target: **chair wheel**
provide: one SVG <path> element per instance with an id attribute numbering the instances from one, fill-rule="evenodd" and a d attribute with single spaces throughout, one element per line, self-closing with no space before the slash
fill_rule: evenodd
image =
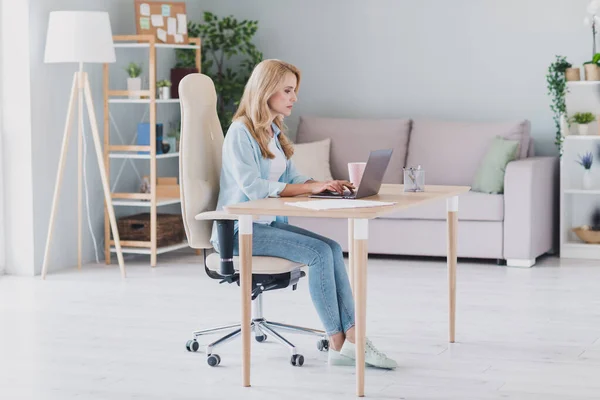
<path id="1" fill-rule="evenodd" d="M 317 347 L 319 351 L 328 351 L 329 347 L 329 341 L 326 339 L 322 339 L 317 342 Z"/>
<path id="2" fill-rule="evenodd" d="M 196 352 L 199 348 L 199 343 L 195 340 L 197 339 L 192 339 L 194 340 L 190 340 L 186 343 L 186 347 L 188 351 L 192 352 Z"/>
<path id="3" fill-rule="evenodd" d="M 304 358 L 302 355 L 298 354 L 294 355 L 293 354 L 290 361 L 293 366 L 302 366 L 304 363 Z"/>
<path id="4" fill-rule="evenodd" d="M 207 361 L 208 365 L 212 367 L 218 366 L 219 365 L 221 360 L 219 355 L 215 354 L 212 354 L 208 356 Z"/>
<path id="5" fill-rule="evenodd" d="M 261 343 L 266 341 L 267 337 L 267 336 L 265 333 L 264 335 L 256 336 L 255 335 L 255 339 L 256 341 Z"/>

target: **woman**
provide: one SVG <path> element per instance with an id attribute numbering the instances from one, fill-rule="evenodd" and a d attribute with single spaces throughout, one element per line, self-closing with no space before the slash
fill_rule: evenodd
<path id="1" fill-rule="evenodd" d="M 290 159 L 293 153 L 293 144 L 282 131 L 284 117 L 289 116 L 296 101 L 301 72 L 294 66 L 278 60 L 264 60 L 256 66 L 247 83 L 238 109 L 224 141 L 219 195 L 217 211 L 226 205 L 269 197 L 283 197 L 322 192 L 328 190 L 343 192 L 345 188 L 355 189 L 351 182 L 340 180 L 318 182 L 298 173 Z M 309 231 L 287 224 L 287 218 L 266 216 L 253 223 L 253 255 L 278 257 L 305 264 L 309 267 L 309 290 L 316 310 L 330 339 L 329 362 L 336 365 L 353 363 L 355 358 L 354 302 L 341 248 L 337 242 Z M 395 368 L 397 363 L 375 349 L 367 338 L 366 355 L 366 365 L 384 368 Z M 239 255 L 238 229 L 236 224 L 234 240 L 234 255 Z M 212 242 L 218 251 L 218 237 L 213 233 Z"/>

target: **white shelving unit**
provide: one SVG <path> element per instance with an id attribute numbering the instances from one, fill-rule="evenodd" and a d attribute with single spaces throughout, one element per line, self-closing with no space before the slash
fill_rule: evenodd
<path id="1" fill-rule="evenodd" d="M 123 253 L 141 254 L 150 255 L 150 263 L 152 267 L 156 266 L 157 260 L 157 255 L 184 248 L 189 247 L 187 241 L 167 246 L 157 247 L 157 208 L 181 203 L 180 198 L 158 198 L 156 194 L 157 172 L 157 161 L 179 157 L 179 153 L 156 154 L 156 145 L 139 146 L 141 145 L 112 144 L 110 138 L 111 122 L 117 127 L 110 112 L 110 105 L 137 104 L 147 104 L 149 108 L 150 143 L 156 143 L 157 106 L 163 104 L 180 104 L 180 99 L 156 99 L 157 56 L 155 51 L 159 48 L 172 49 L 194 49 L 196 53 L 196 67 L 200 72 L 200 38 L 190 38 L 191 45 L 180 45 L 156 43 L 156 39 L 151 35 L 128 35 L 113 37 L 115 48 L 147 48 L 149 52 L 149 89 L 132 93 L 126 90 L 109 90 L 109 64 L 104 64 L 104 154 L 107 176 L 110 176 L 110 160 L 127 160 L 137 170 L 132 160 L 148 160 L 150 165 L 150 193 L 111 193 L 113 205 L 121 207 L 140 207 L 147 208 L 150 214 L 150 241 L 134 241 L 122 240 L 121 244 Z M 111 260 L 110 254 L 116 252 L 114 244 L 110 237 L 110 227 L 105 216 L 105 256 L 107 265 Z M 122 163 L 121 168 L 117 174 L 116 181 L 120 178 L 125 163 Z M 129 99 L 130 94 L 136 94 L 142 98 L 136 99 Z"/>
<path id="2" fill-rule="evenodd" d="M 577 134 L 577 127 L 574 123 L 568 132 L 564 132 L 563 154 L 560 163 L 560 258 L 591 259 L 600 259 L 600 244 L 592 244 L 586 243 L 579 239 L 572 229 L 583 225 L 591 225 L 591 219 L 595 210 L 600 208 L 600 135 L 598 122 L 594 122 L 589 129 L 589 135 L 581 136 Z M 567 111 L 570 116 L 577 112 L 593 112 L 600 121 L 600 81 L 577 81 L 567 83 L 568 89 L 566 100 Z M 594 186 L 589 189 L 584 189 L 582 184 L 584 168 L 576 162 L 585 152 L 591 152 L 594 158 L 594 162 L 591 169 L 592 179 Z"/>

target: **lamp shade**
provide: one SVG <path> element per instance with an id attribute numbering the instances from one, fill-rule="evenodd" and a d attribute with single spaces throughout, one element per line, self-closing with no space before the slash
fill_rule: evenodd
<path id="1" fill-rule="evenodd" d="M 46 41 L 44 63 L 66 63 L 70 62 L 97 63 L 111 63 L 116 61 L 113 39 L 109 16 L 107 12 L 85 11 L 55 11 L 50 13 Z"/>

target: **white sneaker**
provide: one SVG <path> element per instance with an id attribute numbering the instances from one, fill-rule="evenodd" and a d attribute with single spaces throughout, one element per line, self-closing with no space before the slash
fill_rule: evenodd
<path id="1" fill-rule="evenodd" d="M 341 355 L 340 351 L 337 351 L 330 348 L 328 351 L 328 364 L 332 366 L 354 366 L 356 361 L 352 358 L 351 358 Z"/>
<path id="2" fill-rule="evenodd" d="M 367 337 L 366 341 L 365 352 L 365 364 L 374 367 L 388 369 L 393 369 L 398 366 L 397 362 L 390 358 L 389 358 L 383 353 L 377 350 L 370 340 Z M 352 358 L 354 361 L 356 352 L 354 344 L 346 340 L 341 348 L 340 353 L 341 357 Z"/>

